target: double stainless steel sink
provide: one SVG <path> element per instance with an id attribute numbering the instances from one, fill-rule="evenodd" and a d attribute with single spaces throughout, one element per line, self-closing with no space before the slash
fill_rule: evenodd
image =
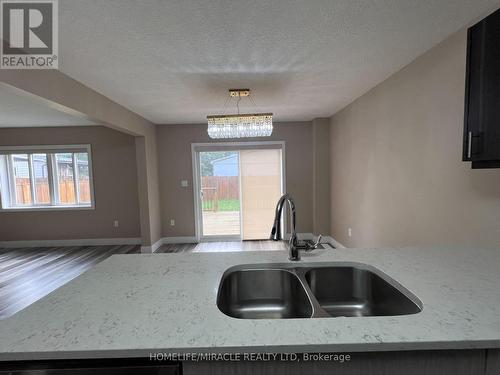
<path id="1" fill-rule="evenodd" d="M 338 317 L 392 316 L 414 314 L 422 311 L 422 304 L 416 296 L 381 271 L 371 266 L 357 263 L 303 265 L 287 264 L 242 265 L 231 268 L 224 273 L 219 288 L 216 304 L 223 313 L 234 318 L 249 319 L 327 318 Z"/>

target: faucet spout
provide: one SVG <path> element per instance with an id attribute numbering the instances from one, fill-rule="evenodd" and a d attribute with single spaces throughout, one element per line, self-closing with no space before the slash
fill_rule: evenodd
<path id="1" fill-rule="evenodd" d="M 300 243 L 297 237 L 296 228 L 296 213 L 294 200 L 292 198 L 289 194 L 284 194 L 279 200 L 276 207 L 274 222 L 271 232 L 270 239 L 276 241 L 282 240 L 281 226 L 282 211 L 284 207 L 285 203 L 287 203 L 289 209 L 291 233 L 289 241 L 289 260 L 294 261 L 300 261 L 300 250 L 310 251 L 311 250 L 316 249 L 322 236 L 319 237 L 317 242 L 312 245 L 306 242 Z"/>
<path id="2" fill-rule="evenodd" d="M 277 204 L 275 212 L 275 216 L 273 226 L 271 232 L 270 239 L 275 241 L 279 241 L 283 239 L 281 231 L 281 223 L 282 211 L 286 201 L 289 206 L 290 215 L 291 223 L 291 227 L 292 235 L 296 233 L 296 222 L 295 205 L 293 200 L 289 194 L 284 194 L 279 200 Z"/>

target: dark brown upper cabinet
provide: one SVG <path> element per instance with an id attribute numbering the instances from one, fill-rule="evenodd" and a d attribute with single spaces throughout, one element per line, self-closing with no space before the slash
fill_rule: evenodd
<path id="1" fill-rule="evenodd" d="M 463 149 L 463 161 L 472 161 L 472 168 L 500 168 L 500 9 L 468 29 L 465 105 L 465 119 Z"/>

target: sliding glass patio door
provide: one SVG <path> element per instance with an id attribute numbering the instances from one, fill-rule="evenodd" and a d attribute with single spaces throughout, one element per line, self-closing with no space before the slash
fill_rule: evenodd
<path id="1" fill-rule="evenodd" d="M 276 143 L 263 148 L 261 144 L 253 146 L 245 143 L 239 144 L 193 146 L 193 153 L 195 173 L 195 191 L 196 231 L 198 240 L 205 241 L 261 240 L 268 239 L 274 218 L 275 206 L 284 189 L 283 176 L 283 144 Z"/>
<path id="2" fill-rule="evenodd" d="M 235 151 L 208 151 L 199 153 L 200 168 L 199 193 L 201 212 L 202 235 L 206 239 L 221 240 L 239 240 L 241 237 L 241 219 L 239 157 L 239 152 Z"/>
<path id="3" fill-rule="evenodd" d="M 275 210 L 275 206 L 281 195 L 282 190 L 281 173 L 281 150 L 277 149 L 270 149 L 268 150 L 246 150 L 240 151 L 241 196 L 242 208 L 242 228 L 243 240 L 257 240 L 268 239 L 270 235 L 270 231 L 274 220 Z"/>

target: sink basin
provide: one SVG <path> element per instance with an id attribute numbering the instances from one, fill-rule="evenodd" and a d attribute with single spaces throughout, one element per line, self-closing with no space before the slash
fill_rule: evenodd
<path id="1" fill-rule="evenodd" d="M 305 277 L 310 290 L 323 310 L 329 315 L 333 317 L 346 316 L 351 317 L 374 316 L 388 316 L 414 314 L 421 311 L 420 307 L 407 297 L 394 286 L 370 270 L 353 267 L 323 267 L 321 268 L 314 268 L 306 272 Z"/>
<path id="2" fill-rule="evenodd" d="M 244 319 L 327 318 L 344 317 L 390 316 L 414 314 L 422 311 L 421 302 L 405 288 L 379 270 L 373 267 L 357 263 L 299 264 L 286 263 L 281 264 L 243 265 L 234 267 L 226 271 L 220 283 L 217 299 L 219 310 L 230 317 Z"/>
<path id="3" fill-rule="evenodd" d="M 310 318 L 313 310 L 307 294 L 298 277 L 294 274 L 285 270 L 277 269 L 246 269 L 230 273 L 222 282 L 218 297 L 218 305 L 220 310 L 231 317 L 247 319 L 275 319 L 298 318 Z"/>

